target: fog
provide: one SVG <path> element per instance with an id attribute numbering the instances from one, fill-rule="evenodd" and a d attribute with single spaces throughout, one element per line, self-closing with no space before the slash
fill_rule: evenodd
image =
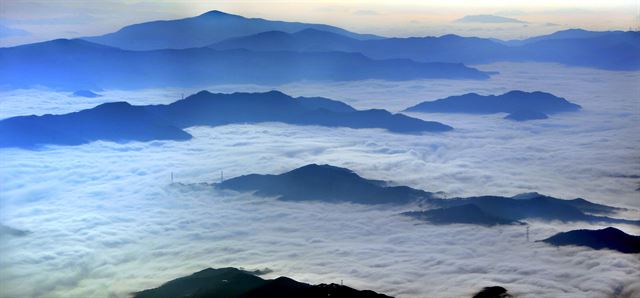
<path id="1" fill-rule="evenodd" d="M 640 124 L 638 73 L 610 72 L 543 64 L 496 64 L 478 66 L 483 70 L 501 71 L 495 78 L 485 82 L 440 80 L 400 82 L 299 83 L 280 86 L 211 86 L 210 91 L 228 92 L 277 89 L 295 96 L 323 96 L 347 102 L 358 108 L 378 107 L 398 111 L 419 102 L 467 92 L 494 94 L 514 89 L 547 91 L 583 106 L 582 112 L 553 115 L 549 120 L 516 123 L 501 119 L 504 115 L 461 115 L 411 114 L 425 119 L 441 121 L 457 129 L 444 134 L 400 135 L 378 130 L 295 126 L 276 123 L 187 128 L 194 138 L 185 142 L 112 143 L 98 142 L 80 146 L 51 146 L 39 151 L 0 149 L 0 224 L 30 232 L 21 236 L 2 235 L 0 239 L 0 286 L 4 297 L 125 297 L 130 292 L 155 287 L 168 280 L 209 267 L 235 266 L 250 269 L 271 268 L 268 278 L 284 275 L 309 283 L 334 282 L 402 297 L 461 297 L 490 285 L 502 285 L 520 297 L 631 297 L 640 295 L 640 262 L 638 256 L 573 247 L 556 248 L 534 241 L 575 228 L 600 228 L 600 225 L 532 222 L 531 241 L 527 243 L 523 226 L 488 228 L 465 225 L 435 226 L 397 215 L 413 206 L 383 207 L 346 204 L 294 203 L 230 192 L 222 193 L 197 183 L 218 181 L 222 170 L 226 178 L 249 173 L 279 173 L 310 163 L 325 163 L 351 168 L 366 178 L 379 179 L 454 196 L 491 194 L 508 195 L 531 191 L 567 198 L 582 197 L 596 202 L 638 208 L 639 136 L 636 131 Z M 136 104 L 167 103 L 197 90 L 102 91 L 105 97 L 90 99 L 69 97 L 64 93 L 41 89 L 0 92 L 1 118 L 24 114 L 61 113 L 91 107 L 101 102 L 125 100 Z M 629 233 L 640 234 L 638 227 L 617 226 Z M 176 181 L 187 185 L 170 185 L 171 171 Z M 627 216 L 640 217 L 636 209 Z"/>

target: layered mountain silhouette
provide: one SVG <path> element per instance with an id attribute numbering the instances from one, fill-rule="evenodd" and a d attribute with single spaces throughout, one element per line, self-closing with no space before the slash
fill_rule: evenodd
<path id="1" fill-rule="evenodd" d="M 433 101 L 426 101 L 406 109 L 407 112 L 446 113 L 463 113 L 478 114 L 511 113 L 509 119 L 519 120 L 540 119 L 543 115 L 564 112 L 578 111 L 582 107 L 552 94 L 538 91 L 534 92 L 515 91 L 511 91 L 500 95 L 481 95 L 474 93 L 470 93 L 457 96 L 451 96 L 446 98 Z"/>
<path id="2" fill-rule="evenodd" d="M 268 298 L 274 297 L 289 298 L 305 297 L 314 298 L 326 297 L 347 298 L 376 298 L 391 297 L 368 290 L 357 290 L 343 285 L 333 284 L 326 284 L 312 285 L 299 282 L 287 277 L 281 277 L 271 280 L 266 280 L 259 277 L 250 272 L 234 268 L 225 268 L 215 269 L 209 268 L 196 273 L 170 281 L 157 288 L 141 291 L 133 294 L 135 298 L 173 298 L 177 297 L 200 298 Z"/>
<path id="3" fill-rule="evenodd" d="M 216 42 L 235 37 L 245 36 L 267 31 L 295 32 L 306 29 L 313 29 L 331 32 L 358 39 L 375 39 L 380 37 L 368 34 L 358 34 L 336 27 L 327 25 L 292 22 L 274 21 L 257 18 L 248 18 L 219 11 L 213 10 L 198 16 L 174 20 L 153 21 L 126 26 L 118 31 L 100 36 L 82 38 L 89 41 L 124 49 L 137 50 L 180 49 L 203 47 Z"/>
<path id="4" fill-rule="evenodd" d="M 555 220 L 569 222 L 575 221 L 617 223 L 640 225 L 640 220 L 630 220 L 607 217 L 624 209 L 594 203 L 581 199 L 567 200 L 555 198 L 534 193 L 530 193 L 512 197 L 486 196 L 445 199 L 438 198 L 434 193 L 405 186 L 390 186 L 384 181 L 364 179 L 349 169 L 327 165 L 310 164 L 291 171 L 276 175 L 253 174 L 236 177 L 214 185 L 218 188 L 253 193 L 258 196 L 273 197 L 289 201 L 317 201 L 334 203 L 345 202 L 364 204 L 400 204 L 415 203 L 428 205 L 436 209 L 404 213 L 406 215 L 440 224 L 453 223 L 464 223 L 486 225 L 518 223 L 525 219 Z"/>
<path id="5" fill-rule="evenodd" d="M 240 49 L 222 51 L 209 48 L 195 48 L 175 50 L 132 51 L 101 45 L 78 39 L 69 40 L 60 39 L 51 41 L 0 49 L 0 85 L 15 88 L 24 88 L 39 86 L 70 90 L 111 88 L 124 89 L 181 86 L 200 86 L 212 84 L 235 83 L 277 84 L 303 80 L 342 81 L 369 79 L 402 80 L 434 78 L 451 79 L 487 79 L 489 75 L 476 69 L 453 63 L 423 63 L 405 59 L 374 60 L 359 53 L 331 52 L 259 52 Z"/>
<path id="6" fill-rule="evenodd" d="M 77 145 L 99 140 L 122 142 L 131 141 L 174 140 L 187 140 L 192 137 L 183 128 L 199 125 L 215 126 L 238 123 L 280 122 L 298 125 L 314 125 L 334 127 L 367 128 L 379 128 L 399 133 L 441 132 L 451 130 L 449 126 L 436 122 L 425 121 L 400 114 L 393 114 L 385 110 L 356 110 L 341 102 L 319 97 L 304 97 L 294 98 L 280 92 L 218 94 L 202 91 L 182 100 L 166 105 L 133 106 L 125 102 L 105 103 L 91 109 L 62 115 L 22 116 L 0 120 L 0 147 L 13 147 L 32 148 L 45 144 L 66 145 Z"/>
<path id="7" fill-rule="evenodd" d="M 640 236 L 634 236 L 612 227 L 598 230 L 589 230 L 585 229 L 559 233 L 541 241 L 552 245 L 559 246 L 573 245 L 576 246 L 584 246 L 596 249 L 609 249 L 618 251 L 624 253 L 640 253 Z"/>
<path id="8" fill-rule="evenodd" d="M 423 211 L 418 211 L 406 212 L 402 214 L 421 220 L 435 224 L 472 224 L 488 226 L 516 224 L 522 224 L 521 222 L 511 219 L 504 218 L 490 214 L 474 204 L 467 204 L 451 207 L 439 208 Z"/>
<path id="9" fill-rule="evenodd" d="M 218 49 L 245 49 L 259 51 L 333 51 L 358 52 L 375 59 L 399 59 L 404 58 L 424 62 L 443 62 L 472 64 L 511 61 L 517 62 L 526 61 L 561 63 L 567 65 L 589 67 L 613 70 L 640 70 L 640 31 L 609 31 L 599 32 L 580 30 L 560 31 L 550 35 L 535 37 L 526 40 L 510 41 L 503 41 L 485 38 L 465 37 L 450 34 L 437 37 L 384 38 L 372 39 L 356 39 L 334 32 L 329 32 L 311 28 L 297 32 L 267 31 L 241 37 L 236 37 L 211 44 L 210 47 Z"/>

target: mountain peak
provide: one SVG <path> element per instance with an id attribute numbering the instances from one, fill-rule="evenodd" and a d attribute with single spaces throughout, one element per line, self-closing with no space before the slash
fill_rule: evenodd
<path id="1" fill-rule="evenodd" d="M 233 17 L 244 18 L 241 16 L 227 13 L 217 10 L 211 10 L 200 15 L 197 17 L 219 17 L 228 16 Z"/>

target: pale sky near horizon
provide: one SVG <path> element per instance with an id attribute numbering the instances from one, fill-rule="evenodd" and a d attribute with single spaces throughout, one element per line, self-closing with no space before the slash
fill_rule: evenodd
<path id="1" fill-rule="evenodd" d="M 286 0 L 274 1 L 264 0 L 198 1 L 158 0 L 154 1 L 124 0 L 86 1 L 70 0 L 0 0 L 0 46 L 8 46 L 59 38 L 69 38 L 103 34 L 115 31 L 126 25 L 154 20 L 183 18 L 198 15 L 210 10 L 219 10 L 248 17 L 255 17 L 276 20 L 322 23 L 341 27 L 355 32 L 379 34 L 385 36 L 423 36 L 452 34 L 510 39 L 524 38 L 571 28 L 582 28 L 592 30 L 638 30 L 640 26 L 640 0 L 610 0 L 606 1 L 580 0 L 553 1 L 549 0 L 473 1 L 450 0 L 446 1 L 423 0 L 419 1 L 396 0 L 391 3 L 382 0 L 366 1 L 353 0 L 349 1 L 290 1 Z M 519 20 L 523 23 L 462 23 L 454 21 L 468 15 L 494 15 Z"/>

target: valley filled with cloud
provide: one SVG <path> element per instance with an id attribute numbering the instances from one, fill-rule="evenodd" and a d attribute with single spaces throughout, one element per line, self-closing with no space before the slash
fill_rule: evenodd
<path id="1" fill-rule="evenodd" d="M 164 141 L 113 143 L 100 141 L 80 146 L 49 146 L 36 151 L 10 148 L 0 149 L 1 224 L 27 232 L 23 235 L 3 235 L 0 241 L 2 276 L 2 297 L 120 297 L 208 267 L 238 267 L 273 270 L 267 277 L 287 276 L 309 283 L 334 282 L 402 297 L 465 297 L 488 285 L 502 285 L 519 297 L 569 297 L 566 293 L 583 297 L 632 297 L 640 295 L 640 262 L 637 256 L 573 247 L 553 247 L 536 241 L 573 228 L 603 228 L 588 224 L 531 222 L 531 241 L 527 243 L 524 225 L 489 228 L 466 225 L 435 226 L 398 215 L 416 206 L 366 206 L 347 204 L 297 203 L 215 190 L 208 184 L 220 181 L 221 170 L 226 178 L 252 173 L 278 174 L 309 163 L 329 164 L 350 168 L 365 177 L 442 193 L 448 197 L 492 194 L 509 196 L 525 192 L 537 192 L 567 199 L 581 197 L 599 203 L 635 209 L 624 215 L 637 220 L 640 135 L 636 134 L 640 121 L 638 72 L 617 72 L 534 63 L 499 63 L 474 66 L 481 70 L 500 72 L 487 81 L 445 80 L 322 82 L 305 82 L 271 86 L 251 85 L 222 85 L 205 88 L 212 92 L 261 91 L 276 89 L 293 96 L 321 96 L 343 101 L 359 109 L 382 108 L 397 112 L 423 101 L 467 93 L 500 94 L 511 90 L 548 91 L 582 106 L 582 112 L 561 114 L 545 120 L 519 123 L 502 119 L 505 115 L 409 114 L 414 117 L 442 122 L 456 128 L 452 132 L 405 135 L 378 130 L 297 126 L 275 123 L 186 128 L 194 138 L 188 141 Z M 0 119 L 18 115 L 71 112 L 112 101 L 127 101 L 134 105 L 169 103 L 201 90 L 197 89 L 102 90 L 98 98 L 70 97 L 69 93 L 42 89 L 0 91 Z M 619 226 L 626 233 L 640 234 L 638 226 Z M 171 172 L 180 184 L 171 184 Z"/>

